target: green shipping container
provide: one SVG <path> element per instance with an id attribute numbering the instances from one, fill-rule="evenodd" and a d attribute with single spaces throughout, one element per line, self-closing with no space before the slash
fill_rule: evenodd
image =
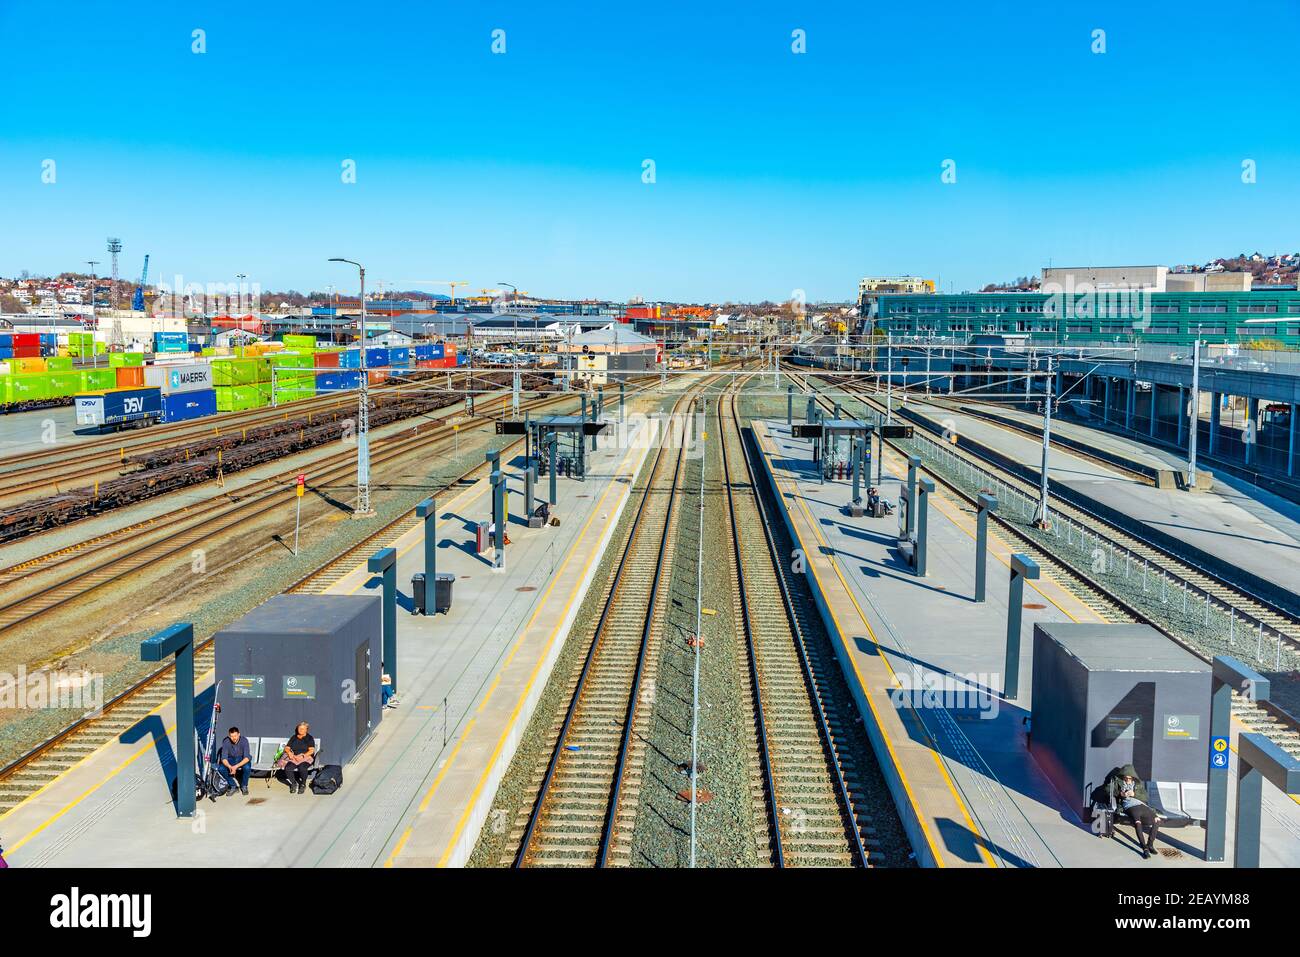
<path id="1" fill-rule="evenodd" d="M 227 359 L 214 360 L 212 364 L 214 386 L 235 386 L 248 385 L 270 381 L 270 368 L 266 361 L 257 358 Z"/>
<path id="2" fill-rule="evenodd" d="M 286 353 L 280 353 L 268 357 L 268 364 L 281 369 L 290 368 L 301 368 L 308 369 L 314 367 L 314 360 L 312 354 Z"/>
<path id="3" fill-rule="evenodd" d="M 4 403 L 9 404 L 32 401 L 45 400 L 51 398 L 48 374 L 41 373 L 35 374 L 14 374 L 7 377 L 5 388 Z"/>
<path id="4" fill-rule="evenodd" d="M 316 346 L 316 340 L 315 336 L 309 335 L 303 335 L 285 334 L 282 339 L 284 346 L 288 349 L 295 349 L 314 350 Z"/>
<path id="5" fill-rule="evenodd" d="M 80 392 L 90 392 L 112 389 L 116 388 L 116 372 L 110 368 L 101 369 L 84 369 L 79 371 L 80 381 Z"/>
<path id="6" fill-rule="evenodd" d="M 46 358 L 46 365 L 47 371 L 54 372 L 63 372 L 72 370 L 73 366 L 72 359 L 68 357 L 51 356 Z"/>
<path id="7" fill-rule="evenodd" d="M 47 373 L 51 398 L 70 397 L 81 391 L 81 376 L 79 372 L 73 371 L 57 371 Z"/>
<path id="8" fill-rule="evenodd" d="M 219 386 L 215 388 L 217 407 L 218 412 L 240 411 L 259 408 L 270 403 L 269 399 L 263 395 L 262 389 L 255 383 L 245 385 L 235 385 Z"/>

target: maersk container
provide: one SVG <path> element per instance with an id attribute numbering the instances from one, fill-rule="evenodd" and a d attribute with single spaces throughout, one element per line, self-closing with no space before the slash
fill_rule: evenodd
<path id="1" fill-rule="evenodd" d="M 159 388 L 164 395 L 192 391 L 207 391 L 215 386 L 212 363 L 176 363 L 172 364 L 149 366 L 145 368 L 145 381 L 147 385 Z"/>
<path id="2" fill-rule="evenodd" d="M 182 421 L 216 414 L 216 393 L 214 389 L 197 391 L 176 392 L 162 396 L 162 422 Z"/>
<path id="3" fill-rule="evenodd" d="M 77 424 L 83 425 L 120 427 L 124 425 L 148 425 L 162 416 L 162 397 L 158 388 L 144 387 L 142 388 L 120 389 L 90 394 L 80 394 L 75 397 Z"/>

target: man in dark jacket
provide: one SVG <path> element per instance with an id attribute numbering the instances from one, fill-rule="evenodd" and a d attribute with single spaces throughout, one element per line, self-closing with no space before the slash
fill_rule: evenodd
<path id="1" fill-rule="evenodd" d="M 1158 831 L 1159 815 L 1149 804 L 1149 792 L 1132 763 L 1113 770 L 1108 774 L 1103 785 L 1110 808 L 1118 814 L 1123 814 L 1133 823 L 1143 859 L 1148 859 L 1155 852 L 1154 843 Z M 1144 839 L 1144 827 L 1147 833 Z"/>
<path id="2" fill-rule="evenodd" d="M 217 753 L 217 763 L 218 771 L 225 780 L 229 789 L 227 793 L 233 793 L 236 782 L 242 794 L 248 795 L 248 780 L 251 761 L 248 744 L 237 727 L 231 727 L 226 738 L 222 740 Z"/>

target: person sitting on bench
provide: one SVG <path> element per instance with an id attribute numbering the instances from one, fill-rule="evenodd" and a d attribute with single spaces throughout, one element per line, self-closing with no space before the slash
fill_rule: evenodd
<path id="1" fill-rule="evenodd" d="M 226 738 L 221 743 L 217 752 L 217 770 L 228 785 L 228 794 L 233 793 L 236 784 L 243 795 L 248 795 L 248 781 L 251 764 L 251 757 L 247 741 L 243 739 L 238 727 L 231 727 Z"/>
<path id="2" fill-rule="evenodd" d="M 544 525 L 549 521 L 550 513 L 550 506 L 548 502 L 542 501 L 534 511 L 534 516 L 541 519 Z"/>
<path id="3" fill-rule="evenodd" d="M 295 732 L 285 744 L 285 756 L 287 760 L 284 766 L 285 775 L 290 787 L 291 793 L 304 793 L 308 775 L 313 764 L 316 747 L 315 738 L 309 734 L 309 724 L 303 720 L 296 727 Z"/>
<path id="4" fill-rule="evenodd" d="M 1149 796 L 1146 786 L 1131 763 L 1110 772 L 1104 785 L 1109 801 L 1110 808 L 1118 814 L 1123 814 L 1133 823 L 1143 859 L 1148 859 L 1155 851 L 1154 843 L 1157 837 L 1160 815 L 1148 804 Z M 1144 827 L 1147 834 L 1144 840 Z"/>

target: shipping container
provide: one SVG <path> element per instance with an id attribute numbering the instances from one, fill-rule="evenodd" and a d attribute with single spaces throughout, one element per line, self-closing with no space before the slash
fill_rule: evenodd
<path id="1" fill-rule="evenodd" d="M 83 369 L 78 372 L 80 379 L 80 392 L 88 392 L 109 390 L 116 387 L 116 371 L 109 368 L 99 368 L 95 369 Z"/>
<path id="2" fill-rule="evenodd" d="M 153 337 L 154 353 L 183 352 L 188 352 L 188 334 L 183 332 L 154 332 Z"/>
<path id="3" fill-rule="evenodd" d="M 314 350 L 317 344 L 315 335 L 305 335 L 287 334 L 282 337 L 282 341 L 285 348 L 303 350 Z"/>
<path id="4" fill-rule="evenodd" d="M 38 357 L 31 358 L 19 357 L 12 360 L 11 365 L 18 374 L 31 374 L 44 372 L 47 370 L 46 359 Z"/>
<path id="5" fill-rule="evenodd" d="M 315 388 L 318 393 L 357 389 L 360 385 L 360 370 L 341 370 L 321 371 L 315 374 Z"/>
<path id="6" fill-rule="evenodd" d="M 215 388 L 218 411 L 226 412 L 237 411 L 259 408 L 269 404 L 269 395 L 263 395 L 263 387 L 259 384 L 248 384 L 244 385 L 219 386 Z"/>
<path id="7" fill-rule="evenodd" d="M 215 386 L 233 386 L 253 384 L 270 381 L 270 367 L 267 360 L 259 358 L 218 358 L 212 362 L 213 382 Z"/>
<path id="8" fill-rule="evenodd" d="M 458 366 L 465 366 L 470 364 L 470 353 L 461 353 L 456 356 Z"/>
<path id="9" fill-rule="evenodd" d="M 365 351 L 365 360 L 367 368 L 381 368 L 389 365 L 389 350 L 381 348 L 367 348 Z"/>
<path id="10" fill-rule="evenodd" d="M 215 414 L 217 410 L 215 389 L 193 391 L 175 392 L 162 395 L 162 422 L 172 422 L 193 419 Z"/>
<path id="11" fill-rule="evenodd" d="M 340 362 L 340 353 L 336 352 L 317 352 L 314 356 L 314 365 L 316 369 L 329 368 L 339 368 Z"/>
<path id="12" fill-rule="evenodd" d="M 40 343 L 40 339 L 39 334 L 15 333 L 12 336 L 12 345 L 15 349 L 24 348 L 34 348 L 39 349 Z"/>
<path id="13" fill-rule="evenodd" d="M 44 401 L 52 398 L 49 391 L 50 387 L 47 374 L 12 374 L 6 377 L 3 401 L 6 405 L 38 401 Z"/>
<path id="14" fill-rule="evenodd" d="M 360 351 L 357 349 L 349 349 L 339 353 L 339 368 L 345 368 L 356 369 L 360 368 Z"/>
<path id="15" fill-rule="evenodd" d="M 369 385 L 376 385 L 381 384 L 387 380 L 388 376 L 387 370 L 383 369 L 368 370 L 368 376 L 367 380 Z"/>
<path id="16" fill-rule="evenodd" d="M 416 362 L 428 360 L 442 356 L 440 350 L 437 356 L 434 353 L 434 346 L 431 344 L 418 344 L 412 347 L 412 354 L 413 358 Z"/>
<path id="17" fill-rule="evenodd" d="M 175 363 L 164 365 L 156 365 L 145 367 L 144 376 L 146 385 L 158 387 L 164 395 L 189 391 L 206 391 L 215 387 L 211 363 Z"/>
<path id="18" fill-rule="evenodd" d="M 389 355 L 388 365 L 395 367 L 409 367 L 411 359 L 410 348 L 401 347 L 388 349 Z"/>
<path id="19" fill-rule="evenodd" d="M 57 333 L 39 333 L 39 341 L 41 345 L 46 346 L 57 347 L 58 341 Z"/>
<path id="20" fill-rule="evenodd" d="M 145 383 L 143 366 L 132 366 L 127 365 L 116 367 L 115 371 L 117 388 L 122 389 L 143 387 Z"/>
<path id="21" fill-rule="evenodd" d="M 54 356 L 46 359 L 45 362 L 47 370 L 53 372 L 60 372 L 72 370 L 73 366 L 72 358 Z"/>
<path id="22" fill-rule="evenodd" d="M 109 365 L 112 367 L 139 367 L 144 365 L 144 357 L 143 353 L 131 352 L 115 352 L 109 354 Z"/>
<path id="23" fill-rule="evenodd" d="M 51 398 L 69 398 L 82 391 L 80 374 L 77 370 L 46 373 L 49 384 Z"/>
<path id="24" fill-rule="evenodd" d="M 79 394 L 75 397 L 77 421 L 78 425 L 91 425 L 103 427 L 119 427 L 125 425 L 148 425 L 162 416 L 162 396 L 157 388 L 126 388 L 111 390 L 99 393 Z"/>

